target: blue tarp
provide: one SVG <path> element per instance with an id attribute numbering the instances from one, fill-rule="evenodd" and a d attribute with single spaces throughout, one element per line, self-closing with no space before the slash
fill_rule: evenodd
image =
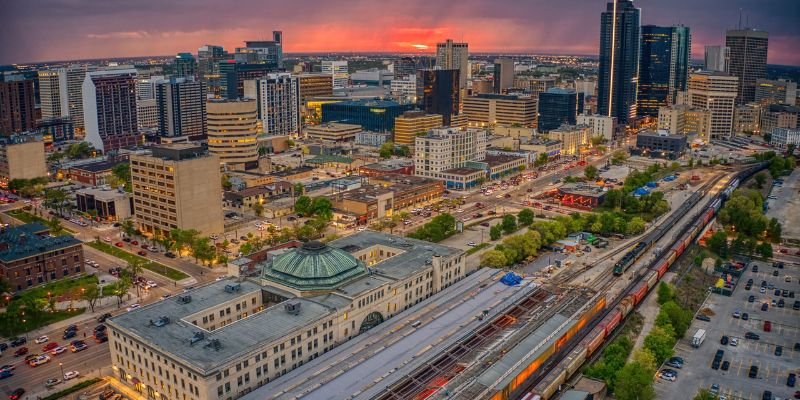
<path id="1" fill-rule="evenodd" d="M 672 175 L 666 177 L 665 178 L 664 176 L 663 181 L 668 182 L 674 181 L 676 178 L 676 176 Z"/>
<path id="2" fill-rule="evenodd" d="M 512 272 L 509 272 L 503 276 L 500 280 L 500 282 L 509 286 L 515 286 L 520 284 L 522 280 L 522 278 L 518 275 L 517 275 Z"/>
<path id="3" fill-rule="evenodd" d="M 645 183 L 647 184 L 645 185 L 650 188 L 654 188 L 658 186 L 657 182 L 653 181 Z"/>
<path id="4" fill-rule="evenodd" d="M 634 190 L 633 195 L 636 196 L 641 196 L 648 195 L 650 192 L 647 188 L 643 187 L 641 187 Z"/>

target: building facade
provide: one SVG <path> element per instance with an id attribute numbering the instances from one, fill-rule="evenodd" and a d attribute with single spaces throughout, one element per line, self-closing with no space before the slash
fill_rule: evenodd
<path id="1" fill-rule="evenodd" d="M 286 135 L 294 137 L 299 136 L 301 124 L 299 82 L 298 78 L 288 73 L 269 74 L 266 78 L 258 80 L 258 92 L 259 106 L 264 133 L 268 135 Z"/>
<path id="2" fill-rule="evenodd" d="M 687 94 L 688 106 L 708 111 L 711 115 L 711 122 L 709 130 L 709 139 L 730 139 L 732 131 L 734 111 L 738 85 L 738 78 L 724 73 L 704 71 L 690 74 Z"/>
<path id="3" fill-rule="evenodd" d="M 0 138 L 0 185 L 6 186 L 10 180 L 18 179 L 28 179 L 44 177 L 48 177 L 48 172 L 45 159 L 45 147 L 43 142 L 39 136 L 18 136 L 4 137 Z"/>
<path id="4" fill-rule="evenodd" d="M 737 106 L 734 111 L 734 122 L 733 133 L 738 135 L 753 134 L 761 134 L 761 115 L 764 107 L 757 103 L 749 103 L 747 104 Z"/>
<path id="5" fill-rule="evenodd" d="M 444 43 L 437 43 L 436 50 L 436 66 L 442 69 L 455 69 L 459 70 L 458 80 L 460 89 L 465 89 L 467 80 L 470 74 L 468 56 L 469 58 L 468 43 L 461 43 L 455 42 L 451 39 L 447 39 Z"/>
<path id="6" fill-rule="evenodd" d="M 461 99 L 461 91 L 459 88 L 459 77 L 460 71 L 456 69 L 419 69 L 417 73 L 416 83 L 417 87 L 417 104 L 418 108 L 430 114 L 439 114 L 443 116 L 444 125 L 450 125 L 451 116 L 459 114 Z"/>
<path id="7" fill-rule="evenodd" d="M 774 128 L 771 132 L 770 144 L 777 147 L 782 149 L 786 149 L 788 145 L 793 144 L 796 148 L 800 146 L 800 130 L 796 129 L 782 128 Z"/>
<path id="8" fill-rule="evenodd" d="M 791 106 L 779 104 L 772 104 L 763 109 L 761 117 L 761 132 L 771 132 L 776 128 L 781 128 L 794 129 L 798 128 L 798 116 L 800 116 L 800 107 Z"/>
<path id="9" fill-rule="evenodd" d="M 720 72 L 728 72 L 730 49 L 726 46 L 715 45 L 711 46 L 705 46 L 704 50 L 705 70 Z"/>
<path id="10" fill-rule="evenodd" d="M 658 130 L 663 130 L 673 134 L 691 134 L 696 135 L 697 139 L 707 144 L 710 138 L 711 118 L 711 111 L 698 108 L 693 108 L 685 104 L 660 107 L 658 121 Z"/>
<path id="11" fill-rule="evenodd" d="M 539 94 L 538 109 L 538 118 L 537 127 L 540 132 L 547 132 L 557 128 L 563 124 L 575 125 L 578 114 L 583 113 L 584 100 L 583 93 L 577 93 L 574 89 L 552 88 L 546 92 Z"/>
<path id="12" fill-rule="evenodd" d="M 130 159 L 134 206 L 137 227 L 145 234 L 160 237 L 169 233 L 171 229 L 195 229 L 205 236 L 224 232 L 222 211 L 220 162 L 217 156 L 205 153 L 200 146 L 180 143 L 153 147 L 151 154 L 133 154 Z"/>
<path id="13" fill-rule="evenodd" d="M 272 40 L 245 41 L 245 47 L 241 48 L 236 48 L 234 58 L 239 62 L 262 64 L 266 65 L 270 68 L 275 69 L 282 67 L 283 57 L 282 45 L 283 41 L 282 31 L 272 31 Z"/>
<path id="14" fill-rule="evenodd" d="M 594 115 L 578 114 L 576 118 L 576 124 L 588 126 L 590 129 L 590 137 L 601 136 L 605 139 L 607 143 L 611 143 L 616 139 L 617 127 L 616 118 L 596 114 Z"/>
<path id="15" fill-rule="evenodd" d="M 416 136 L 427 132 L 432 129 L 444 126 L 444 119 L 442 115 L 438 114 L 429 114 L 422 111 L 408 111 L 395 118 L 394 141 L 396 145 L 403 145 L 413 147 L 415 143 Z"/>
<path id="16" fill-rule="evenodd" d="M 736 29 L 726 31 L 726 45 L 730 50 L 728 72 L 738 78 L 739 85 L 737 93 L 737 104 L 743 104 L 755 101 L 756 80 L 766 78 L 766 70 L 768 47 L 768 32 L 754 29 Z"/>
<path id="17" fill-rule="evenodd" d="M 493 73 L 494 93 L 499 94 L 505 94 L 506 90 L 514 86 L 515 68 L 514 60 L 510 58 L 499 58 L 494 60 L 494 69 Z"/>
<path id="18" fill-rule="evenodd" d="M 486 153 L 488 134 L 487 130 L 472 128 L 463 129 L 445 128 L 440 128 L 429 131 L 426 135 L 416 137 L 414 152 L 415 175 L 445 181 L 445 187 L 462 190 L 474 187 L 482 179 L 486 178 L 485 165 L 480 164 L 486 157 Z"/>
<path id="19" fill-rule="evenodd" d="M 245 81 L 262 79 L 275 70 L 266 64 L 256 63 L 244 63 L 233 60 L 223 60 L 218 63 L 220 78 L 220 96 L 229 99 L 237 99 L 245 97 L 244 89 Z"/>
<path id="20" fill-rule="evenodd" d="M 227 57 L 227 54 L 222 46 L 212 45 L 207 44 L 198 48 L 198 76 L 201 83 L 203 84 L 205 92 L 210 96 L 215 98 L 220 97 L 220 78 L 219 63 Z"/>
<path id="21" fill-rule="evenodd" d="M 16 226 L 8 226 L 0 228 L 0 278 L 7 283 L 12 291 L 19 292 L 43 284 L 62 279 L 78 276 L 84 272 L 84 258 L 82 242 L 71 236 L 50 236 L 47 227 L 39 223 L 30 223 Z"/>
<path id="22" fill-rule="evenodd" d="M 756 81 L 755 96 L 755 102 L 765 106 L 771 104 L 779 104 L 796 105 L 796 101 L 798 93 L 797 88 L 797 83 L 789 80 L 777 80 L 759 79 Z"/>
<path id="23" fill-rule="evenodd" d="M 641 10 L 635 7 L 632 0 L 615 0 L 607 3 L 607 9 L 601 14 L 600 51 L 598 82 L 598 98 L 597 105 L 599 114 L 616 117 L 619 123 L 627 124 L 637 116 L 637 99 L 640 53 L 640 42 Z"/>
<path id="24" fill-rule="evenodd" d="M 76 191 L 76 201 L 77 209 L 82 212 L 87 213 L 93 210 L 98 218 L 104 221 L 122 221 L 133 216 L 133 198 L 132 194 L 119 189 L 87 188 Z"/>
<path id="25" fill-rule="evenodd" d="M 154 98 L 142 100 L 142 99 L 137 100 L 136 105 L 136 111 L 137 125 L 139 132 L 147 132 L 157 130 L 159 125 L 159 108 L 157 100 Z"/>
<path id="26" fill-rule="evenodd" d="M 209 99 L 206 106 L 207 112 L 208 146 L 209 153 L 215 155 L 220 162 L 233 169 L 251 169 L 257 167 L 258 158 L 257 127 L 257 105 L 255 100 L 251 99 L 232 100 L 220 99 Z"/>
<path id="27" fill-rule="evenodd" d="M 14 133 L 20 133 L 34 130 L 35 125 L 35 101 L 34 80 L 25 78 L 23 74 L 6 74 L 0 73 L 0 135 L 8 136 Z"/>
<path id="28" fill-rule="evenodd" d="M 42 119 L 51 119 L 69 117 L 69 110 L 67 90 L 67 78 L 66 69 L 43 70 L 38 72 L 39 88 Z"/>
<path id="29" fill-rule="evenodd" d="M 312 125 L 304 128 L 304 136 L 309 139 L 319 140 L 337 143 L 347 143 L 355 141 L 356 136 L 359 132 L 363 132 L 361 126 L 353 124 L 335 123 L 325 123 L 320 125 Z"/>
<path id="30" fill-rule="evenodd" d="M 155 97 L 158 109 L 158 125 L 159 135 L 168 137 L 187 136 L 194 141 L 205 138 L 207 133 L 206 114 L 206 89 L 204 84 L 193 77 L 181 77 L 157 81 L 155 91 Z"/>
<path id="31" fill-rule="evenodd" d="M 549 131 L 548 136 L 549 139 L 561 142 L 560 155 L 579 155 L 581 149 L 590 145 L 591 133 L 591 129 L 585 125 L 563 125 L 558 128 Z"/>
<path id="32" fill-rule="evenodd" d="M 509 95 L 481 94 L 481 95 L 465 97 L 463 104 L 463 115 L 467 118 L 469 126 L 476 127 L 513 126 L 526 127 L 536 127 L 537 104 L 535 99 L 529 96 L 521 95 Z"/>
<path id="33" fill-rule="evenodd" d="M 86 134 L 86 140 L 99 150 L 106 152 L 115 151 L 123 148 L 136 146 L 140 141 L 137 118 L 136 79 L 136 69 L 131 69 L 118 70 L 98 71 L 87 73 L 83 84 L 83 109 Z"/>
<path id="34" fill-rule="evenodd" d="M 348 61 L 324 60 L 321 65 L 321 73 L 332 76 L 332 89 L 341 89 L 348 86 L 349 78 Z"/>
<path id="35" fill-rule="evenodd" d="M 400 104 L 394 101 L 387 100 L 367 99 L 361 100 L 345 101 L 322 104 L 322 123 L 339 122 L 360 125 L 364 130 L 376 132 L 391 132 L 394 128 L 395 118 L 404 112 L 412 109 L 414 105 L 408 104 Z"/>
<path id="36" fill-rule="evenodd" d="M 654 158 L 664 158 L 674 160 L 680 157 L 685 153 L 687 146 L 687 137 L 683 135 L 670 134 L 665 131 L 657 132 L 642 132 L 637 135 L 636 149 L 632 153 L 639 155 Z"/>
<path id="37" fill-rule="evenodd" d="M 107 179 L 113 175 L 113 167 L 118 163 L 111 161 L 102 161 L 98 162 L 70 166 L 67 173 L 68 180 L 84 185 L 97 187 L 102 186 L 107 184 Z"/>
<path id="38" fill-rule="evenodd" d="M 378 132 L 360 131 L 355 134 L 355 142 L 357 145 L 361 145 L 373 147 L 378 147 L 382 146 L 385 142 L 391 142 L 392 134 L 388 132 L 382 133 Z"/>
<path id="39" fill-rule="evenodd" d="M 637 116 L 657 117 L 660 107 L 675 103 L 675 99 L 677 91 L 685 91 L 688 77 L 688 65 L 691 52 L 691 41 L 689 28 L 681 26 L 665 27 L 646 25 L 641 27 L 641 53 L 639 65 L 639 78 L 637 100 Z"/>

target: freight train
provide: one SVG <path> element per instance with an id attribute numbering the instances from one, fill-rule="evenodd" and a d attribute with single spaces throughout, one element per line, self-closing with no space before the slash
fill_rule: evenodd
<path id="1" fill-rule="evenodd" d="M 614 266 L 613 273 L 616 276 L 621 276 L 624 272 L 644 255 L 668 231 L 683 217 L 690 212 L 692 208 L 704 197 L 704 193 L 695 192 L 671 215 L 666 220 L 661 222 L 658 228 L 650 233 L 631 250 L 624 255 Z M 712 215 L 717 212 L 722 202 L 727 199 L 730 195 L 738 186 L 741 179 L 738 177 L 731 180 L 724 190 L 715 199 L 709 207 L 714 209 Z"/>
<path id="2" fill-rule="evenodd" d="M 727 185 L 724 190 L 717 194 L 697 216 L 696 220 L 682 231 L 669 249 L 660 255 L 639 278 L 633 280 L 623 291 L 621 296 L 609 306 L 598 323 L 587 333 L 568 355 L 561 360 L 536 384 L 531 392 L 519 394 L 531 398 L 549 399 L 579 367 L 595 353 L 627 316 L 657 284 L 672 264 L 690 245 L 699 235 L 719 210 L 725 201 L 738 186 L 743 181 L 766 167 L 767 163 L 760 163 L 738 173 Z M 676 216 L 684 216 L 692 207 L 685 208 L 682 206 Z M 643 242 L 647 247 L 652 246 L 652 242 Z M 664 224 L 670 227 L 674 220 Z M 686 203 L 697 203 L 698 199 Z M 656 237 L 651 234 L 648 238 Z M 665 229 L 660 234 L 666 233 Z"/>

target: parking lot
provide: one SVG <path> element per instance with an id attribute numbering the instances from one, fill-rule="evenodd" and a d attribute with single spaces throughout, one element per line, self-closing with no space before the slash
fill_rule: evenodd
<path id="1" fill-rule="evenodd" d="M 774 398 L 791 399 L 800 386 L 787 387 L 788 374 L 800 372 L 800 310 L 793 309 L 794 302 L 800 299 L 800 285 L 797 279 L 800 274 L 800 266 L 788 263 L 781 269 L 773 267 L 772 263 L 756 262 L 748 265 L 731 297 L 711 293 L 702 307 L 712 311 L 711 320 L 707 322 L 695 319 L 683 339 L 676 344 L 675 355 L 686 360 L 683 368 L 678 370 L 677 381 L 671 382 L 659 379 L 655 384 L 659 399 L 684 399 L 693 397 L 700 388 L 708 389 L 714 384 L 719 385 L 719 394 L 729 399 L 762 399 L 763 391 L 770 391 Z M 692 337 L 698 329 L 706 329 L 706 339 L 699 348 L 693 348 L 690 344 Z M 719 350 L 724 350 L 719 369 L 711 369 L 715 354 Z M 758 368 L 754 378 L 749 377 L 752 365 Z M 757 340 L 745 338 L 748 333 L 759 335 Z M 753 279 L 752 287 L 747 291 L 746 281 Z M 723 345 L 720 340 L 727 335 L 728 343 Z M 752 272 L 752 264 L 758 265 L 758 272 Z M 782 308 L 777 305 L 781 298 L 785 301 Z M 765 324 L 769 320 L 769 332 L 765 332 Z M 761 294 L 762 280 L 767 285 Z M 790 292 L 794 292 L 794 297 L 790 297 Z M 761 310 L 765 303 L 766 311 Z M 785 282 L 788 275 L 790 282 Z M 732 344 L 734 337 L 737 344 Z M 776 289 L 781 291 L 776 295 Z M 733 316 L 738 311 L 737 318 Z"/>

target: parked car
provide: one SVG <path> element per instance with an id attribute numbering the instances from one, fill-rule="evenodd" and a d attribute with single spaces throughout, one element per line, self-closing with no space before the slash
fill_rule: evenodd
<path id="1" fill-rule="evenodd" d="M 59 346 L 54 348 L 49 352 L 53 355 L 57 355 L 63 353 L 67 350 L 66 348 L 62 346 Z"/>
<path id="2" fill-rule="evenodd" d="M 680 369 L 683 367 L 684 363 L 684 359 L 680 357 L 671 357 L 666 363 L 666 365 L 675 368 Z"/>
<path id="3" fill-rule="evenodd" d="M 49 337 L 45 335 L 43 335 L 35 339 L 35 343 L 37 344 L 41 344 L 47 342 L 49 339 Z"/>
<path id="4" fill-rule="evenodd" d="M 746 332 L 745 337 L 746 339 L 755 340 L 759 340 L 760 338 L 761 337 L 757 334 L 752 332 Z"/>
<path id="5" fill-rule="evenodd" d="M 776 356 L 780 356 L 782 355 L 782 351 L 783 347 L 781 346 L 776 346 L 775 350 L 774 351 L 774 355 Z"/>
<path id="6" fill-rule="evenodd" d="M 25 389 L 21 388 L 17 388 L 9 395 L 9 399 L 12 400 L 17 400 L 21 399 L 25 392 Z"/>
<path id="7" fill-rule="evenodd" d="M 126 308 L 126 311 L 130 312 L 141 307 L 141 305 L 137 303 L 134 303 Z"/>
<path id="8" fill-rule="evenodd" d="M 97 321 L 101 323 L 103 323 L 109 318 L 112 316 L 110 313 L 105 313 L 97 318 Z"/>
<path id="9" fill-rule="evenodd" d="M 69 371 L 64 374 L 64 381 L 70 380 L 76 378 L 80 375 L 78 371 Z"/>
<path id="10" fill-rule="evenodd" d="M 45 386 L 48 388 L 50 388 L 62 382 L 61 381 L 61 380 L 57 378 L 50 378 L 46 381 L 45 382 Z"/>
<path id="11" fill-rule="evenodd" d="M 724 335 L 721 338 L 720 343 L 723 345 L 727 345 L 729 341 L 729 340 L 728 336 Z"/>
<path id="12" fill-rule="evenodd" d="M 144 250 L 140 250 L 136 253 L 141 256 L 146 256 L 148 253 Z"/>
<path id="13" fill-rule="evenodd" d="M 697 315 L 696 319 L 699 320 L 707 322 L 710 322 L 711 320 L 711 318 L 705 315 L 701 314 Z"/>
<path id="14" fill-rule="evenodd" d="M 10 341 L 11 347 L 16 347 L 26 343 L 27 341 L 28 340 L 24 337 L 19 337 L 12 339 L 11 342 Z"/>
<path id="15" fill-rule="evenodd" d="M 728 370 L 730 366 L 730 362 L 726 360 L 722 362 L 721 367 L 720 369 L 724 371 L 728 371 Z"/>
<path id="16" fill-rule="evenodd" d="M 749 378 L 755 379 L 758 375 L 758 366 L 752 365 L 751 366 L 748 375 Z"/>
<path id="17" fill-rule="evenodd" d="M 27 347 L 20 347 L 15 351 L 14 356 L 17 357 L 24 355 L 29 352 Z"/>
<path id="18" fill-rule="evenodd" d="M 169 258 L 176 258 L 176 254 L 170 251 L 168 251 L 164 253 L 165 256 Z M 237 242 L 238 244 L 238 241 Z"/>

